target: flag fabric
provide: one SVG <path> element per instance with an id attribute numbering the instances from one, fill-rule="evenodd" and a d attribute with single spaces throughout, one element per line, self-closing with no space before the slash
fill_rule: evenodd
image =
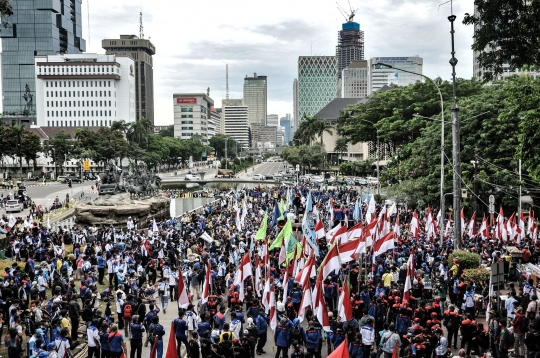
<path id="1" fill-rule="evenodd" d="M 410 228 L 411 234 L 413 238 L 418 238 L 419 234 L 419 225 L 418 216 L 416 210 L 413 212 L 413 216 L 410 223 Z"/>
<path id="2" fill-rule="evenodd" d="M 326 233 L 326 239 L 328 243 L 330 243 L 332 242 L 335 235 L 341 228 L 342 226 L 340 222 L 339 224 Z"/>
<path id="3" fill-rule="evenodd" d="M 247 252 L 242 259 L 237 271 L 234 281 L 234 285 L 239 285 L 239 297 L 240 301 L 244 301 L 244 282 L 248 277 L 252 276 L 252 268 L 250 256 L 249 252 Z"/>
<path id="4" fill-rule="evenodd" d="M 315 230 L 316 236 L 317 239 L 321 239 L 325 237 L 325 233 L 323 223 L 319 220 L 318 220 L 315 226 Z"/>
<path id="5" fill-rule="evenodd" d="M 10 217 L 8 222 L 8 226 L 11 228 L 13 228 L 13 227 L 16 223 L 16 219 L 14 218 L 12 214 L 10 214 Z"/>
<path id="6" fill-rule="evenodd" d="M 465 218 L 464 213 L 464 209 L 462 209 L 460 214 L 461 218 L 461 234 L 463 237 L 466 231 Z"/>
<path id="7" fill-rule="evenodd" d="M 273 216 L 271 224 L 271 228 L 273 228 L 277 223 L 278 219 L 281 215 L 280 211 L 279 210 L 279 206 L 277 202 L 278 201 L 274 201 L 274 209 Z"/>
<path id="8" fill-rule="evenodd" d="M 286 224 L 284 226 L 281 230 L 276 238 L 271 245 L 269 249 L 270 251 L 274 249 L 282 246 L 284 240 L 288 240 L 292 234 L 293 230 L 292 229 L 292 224 L 291 220 L 287 220 Z"/>
<path id="9" fill-rule="evenodd" d="M 504 214 L 502 206 L 501 205 L 500 210 L 497 219 L 497 227 L 495 231 L 495 235 L 496 239 L 503 240 L 505 243 L 507 240 L 507 234 L 506 227 L 504 221 Z"/>
<path id="10" fill-rule="evenodd" d="M 157 348 L 157 344 L 158 340 L 156 339 L 152 345 L 151 350 L 150 358 L 156 358 Z"/>
<path id="11" fill-rule="evenodd" d="M 49 229 L 51 229 L 50 219 L 48 216 L 47 221 L 47 229 L 51 230 Z"/>
<path id="12" fill-rule="evenodd" d="M 185 287 L 185 285 L 181 269 L 179 269 L 178 278 L 178 307 L 180 308 L 187 309 L 190 303 L 187 291 L 187 287 Z"/>
<path id="13" fill-rule="evenodd" d="M 153 233 L 158 233 L 159 230 L 156 222 L 155 217 L 153 220 L 153 224 L 152 229 Z"/>
<path id="14" fill-rule="evenodd" d="M 393 231 L 394 231 L 394 237 L 398 239 L 401 237 L 400 224 L 399 214 L 397 214 L 395 219 Z"/>
<path id="15" fill-rule="evenodd" d="M 242 223 L 240 217 L 240 210 L 237 206 L 235 209 L 236 214 L 235 215 L 236 220 L 235 221 L 235 227 L 236 225 L 237 230 L 242 231 Z"/>
<path id="16" fill-rule="evenodd" d="M 207 232 L 203 232 L 203 234 L 199 237 L 202 239 L 208 242 L 208 243 L 212 243 L 214 240 Z"/>
<path id="17" fill-rule="evenodd" d="M 395 248 L 394 241 L 394 235 L 393 231 L 390 231 L 390 232 L 380 239 L 375 243 L 374 248 L 373 256 L 375 257 L 383 254 L 387 252 L 387 251 Z"/>
<path id="18" fill-rule="evenodd" d="M 414 260 L 414 254 L 415 253 L 411 252 L 407 263 L 407 274 L 404 287 L 403 301 L 404 303 L 409 301 L 410 297 L 410 292 L 412 288 L 412 283 L 415 271 Z"/>
<path id="19" fill-rule="evenodd" d="M 268 273 L 265 282 L 265 284 L 262 297 L 262 304 L 265 308 L 265 312 L 267 315 L 270 311 L 270 294 L 271 288 L 270 279 L 268 275 Z"/>
<path id="20" fill-rule="evenodd" d="M 519 244 L 521 240 L 523 240 L 525 237 L 525 219 L 524 215 L 523 210 L 520 209 L 520 215 L 517 228 L 516 227 L 517 237 L 517 243 Z"/>
<path id="21" fill-rule="evenodd" d="M 527 227 L 528 234 L 532 237 L 534 221 L 534 212 L 531 207 L 529 210 L 529 213 Z"/>
<path id="22" fill-rule="evenodd" d="M 392 358 L 399 358 L 399 353 L 398 342 L 396 342 L 393 349 Z"/>
<path id="23" fill-rule="evenodd" d="M 482 239 L 490 239 L 490 230 L 489 225 L 487 221 L 485 213 L 484 212 L 482 223 L 480 229 L 480 235 Z"/>
<path id="24" fill-rule="evenodd" d="M 262 274 L 260 264 L 260 258 L 258 254 L 255 258 L 255 278 L 254 289 L 257 295 L 257 297 L 261 297 L 261 289 L 260 285 L 261 275 Z"/>
<path id="25" fill-rule="evenodd" d="M 468 234 L 470 238 L 471 238 L 475 237 L 477 233 L 476 230 L 476 212 L 474 212 L 470 220 L 468 231 Z"/>
<path id="26" fill-rule="evenodd" d="M 266 238 L 267 224 L 268 218 L 268 214 L 266 210 L 261 222 L 260 226 L 255 236 L 254 240 L 256 241 L 263 240 Z"/>
<path id="27" fill-rule="evenodd" d="M 330 245 L 334 243 L 339 244 L 347 242 L 348 240 L 347 226 L 343 224 L 334 234 L 332 238 L 329 243 Z"/>
<path id="28" fill-rule="evenodd" d="M 323 282 L 320 278 L 321 278 L 322 270 L 318 276 L 313 294 L 314 304 L 313 302 L 314 307 L 313 311 L 319 322 L 322 326 L 325 332 L 331 332 L 330 322 L 329 321 L 327 308 L 326 304 L 324 300 L 323 287 L 322 288 Z"/>
<path id="29" fill-rule="evenodd" d="M 166 353 L 165 358 L 179 358 L 178 356 L 176 344 L 176 339 L 174 327 L 174 322 L 171 322 L 171 324 L 169 340 Z"/>
<path id="30" fill-rule="evenodd" d="M 305 239 L 313 250 L 315 251 L 315 255 L 319 257 L 319 248 L 317 244 L 317 236 L 315 231 L 311 228 L 310 224 L 309 213 L 311 213 L 313 209 L 311 190 L 308 194 L 305 207 L 306 209 L 302 221 L 302 232 Z"/>
<path id="31" fill-rule="evenodd" d="M 431 213 L 430 207 L 428 204 L 427 212 L 425 230 L 426 234 L 428 238 L 429 238 L 433 237 L 434 231 L 432 214 Z"/>
<path id="32" fill-rule="evenodd" d="M 274 333 L 277 326 L 277 316 L 276 301 L 275 296 L 274 285 L 272 285 L 270 289 L 269 304 L 269 308 L 270 314 L 269 312 L 270 326 Z"/>
<path id="33" fill-rule="evenodd" d="M 356 238 L 360 238 L 362 235 L 363 230 L 363 226 L 362 222 L 359 222 L 348 230 L 347 233 L 348 240 L 351 240 Z"/>
<path id="34" fill-rule="evenodd" d="M 506 229 L 508 237 L 509 240 L 513 240 L 515 236 L 515 213 L 513 213 L 511 217 L 507 220 L 506 225 Z"/>
<path id="35" fill-rule="evenodd" d="M 358 246 L 362 243 L 361 239 L 354 239 L 343 244 L 339 245 L 338 249 L 339 253 L 339 257 L 342 264 L 345 263 L 356 260 L 357 259 L 355 254 L 358 248 Z M 364 253 L 365 251 L 365 244 L 364 246 Z"/>
<path id="36" fill-rule="evenodd" d="M 330 275 L 333 271 L 340 269 L 341 265 L 339 259 L 338 246 L 334 245 L 328 252 L 320 266 L 320 269 L 323 275 L 323 280 Z"/>
<path id="37" fill-rule="evenodd" d="M 376 207 L 375 198 L 374 200 L 374 195 L 371 195 L 366 214 L 366 221 L 369 222 L 371 221 L 372 214 L 375 213 Z"/>
<path id="38" fill-rule="evenodd" d="M 341 321 L 344 322 L 351 320 L 353 318 L 352 309 L 350 298 L 349 287 L 349 283 L 346 277 L 343 284 L 343 288 L 339 298 L 339 316 L 341 317 Z"/>
<path id="39" fill-rule="evenodd" d="M 302 298 L 298 312 L 298 317 L 301 323 L 305 319 L 306 308 L 312 306 L 313 299 L 312 298 L 311 284 L 310 283 L 309 275 L 307 275 L 301 283 L 303 292 Z"/>
<path id="40" fill-rule="evenodd" d="M 353 213 L 353 219 L 356 224 L 362 221 L 362 209 L 359 197 L 356 201 Z"/>
<path id="41" fill-rule="evenodd" d="M 201 304 L 207 303 L 210 295 L 210 291 L 211 271 L 210 261 L 209 259 L 206 266 L 206 270 L 205 279 L 203 285 Z"/>

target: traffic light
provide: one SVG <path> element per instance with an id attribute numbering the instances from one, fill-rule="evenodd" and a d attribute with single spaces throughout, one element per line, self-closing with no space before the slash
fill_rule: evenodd
<path id="1" fill-rule="evenodd" d="M 72 181 L 70 180 L 68 183 L 68 187 L 70 187 L 71 189 L 72 185 Z"/>

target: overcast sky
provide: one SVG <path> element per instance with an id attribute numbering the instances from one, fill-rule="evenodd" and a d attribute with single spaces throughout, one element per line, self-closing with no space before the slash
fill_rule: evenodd
<path id="1" fill-rule="evenodd" d="M 334 0 L 200 0 L 196 1 L 174 0 L 135 1 L 130 0 L 83 0 L 83 36 L 87 41 L 87 52 L 102 53 L 101 40 L 124 34 L 139 34 L 139 12 L 142 7 L 145 38 L 150 38 L 156 47 L 154 62 L 155 124 L 173 124 L 173 93 L 192 92 L 205 92 L 208 86 L 216 107 L 221 107 L 221 99 L 225 97 L 225 63 L 229 65 L 229 84 L 230 98 L 242 98 L 243 78 L 254 73 L 268 76 L 268 113 L 276 113 L 281 117 L 293 111 L 292 80 L 297 77 L 297 60 L 300 55 L 334 55 L 338 32 L 344 20 Z M 350 0 L 352 8 L 358 9 L 355 19 L 365 33 L 365 57 L 418 55 L 424 58 L 424 75 L 451 79 L 451 67 L 448 62 L 451 56 L 450 24 L 447 18 L 450 14 L 450 4 L 439 6 L 444 0 Z M 458 77 L 468 78 L 472 77 L 472 27 L 460 24 L 465 12 L 473 12 L 473 0 L 454 0 L 453 8 L 456 15 L 456 56 L 459 61 L 457 69 Z M 339 0 L 342 6 L 348 10 L 347 0 Z M 90 22 L 88 27 L 87 1 L 89 5 Z"/>

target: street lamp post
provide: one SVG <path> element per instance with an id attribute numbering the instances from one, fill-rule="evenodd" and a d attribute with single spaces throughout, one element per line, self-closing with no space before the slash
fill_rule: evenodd
<path id="1" fill-rule="evenodd" d="M 377 135 L 377 149 L 376 153 L 377 167 L 377 194 L 380 195 L 380 179 L 379 152 L 379 130 L 372 121 L 361 119 L 363 121 L 372 124 L 376 131 Z"/>
<path id="2" fill-rule="evenodd" d="M 442 94 L 438 85 L 430 78 L 422 74 L 416 73 L 412 71 L 401 69 L 387 64 L 381 63 L 377 63 L 374 65 L 379 65 L 399 71 L 416 75 L 420 76 L 426 79 L 432 83 L 436 88 L 438 92 L 440 98 L 441 114 L 441 158 L 440 181 L 440 210 L 442 210 L 440 226 L 440 241 L 442 246 L 444 239 L 444 218 L 442 215 L 445 211 L 444 180 L 444 141 L 445 137 L 444 135 L 445 131 L 444 126 L 445 123 L 444 118 L 444 103 Z"/>
<path id="3" fill-rule="evenodd" d="M 225 160 L 226 168 L 224 169 L 228 169 L 228 165 L 227 152 L 227 144 L 228 138 L 225 138 Z"/>

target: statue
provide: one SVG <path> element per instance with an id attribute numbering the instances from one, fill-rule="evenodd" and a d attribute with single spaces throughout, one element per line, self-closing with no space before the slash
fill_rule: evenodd
<path id="1" fill-rule="evenodd" d="M 25 92 L 23 96 L 23 97 L 26 102 L 26 104 L 23 114 L 27 116 L 30 115 L 32 107 L 33 101 L 33 96 L 31 93 L 30 87 L 27 83 L 25 86 Z"/>
<path id="2" fill-rule="evenodd" d="M 150 196 L 154 196 L 158 194 L 161 186 L 162 180 L 160 177 L 154 174 L 143 165 L 139 165 L 136 169 L 132 164 L 130 164 L 127 177 L 126 177 L 124 185 L 126 192 L 130 193 L 130 197 L 136 197 L 138 198 Z"/>

